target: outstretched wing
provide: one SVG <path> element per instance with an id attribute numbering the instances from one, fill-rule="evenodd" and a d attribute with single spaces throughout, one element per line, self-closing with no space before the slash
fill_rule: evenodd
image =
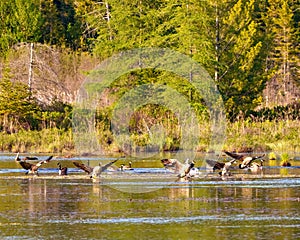
<path id="1" fill-rule="evenodd" d="M 41 165 L 49 162 L 53 157 L 54 156 L 50 156 L 45 160 L 39 161 L 36 165 L 36 167 L 40 167 Z"/>
<path id="2" fill-rule="evenodd" d="M 110 162 L 105 165 L 101 166 L 101 172 L 104 171 L 113 164 L 119 160 L 120 159 L 116 159 L 116 160 Z"/>
<path id="3" fill-rule="evenodd" d="M 244 157 L 244 155 L 233 153 L 225 151 L 226 154 L 231 157 L 237 160 L 242 160 Z"/>
<path id="4" fill-rule="evenodd" d="M 89 174 L 93 171 L 93 168 L 77 161 L 73 161 L 73 163 L 76 167 L 81 169 Z"/>
<path id="5" fill-rule="evenodd" d="M 262 155 L 253 157 L 253 160 L 260 159 L 261 159 L 266 155 L 264 154 Z"/>
<path id="6" fill-rule="evenodd" d="M 188 163 L 188 167 L 182 172 L 178 175 L 179 178 L 183 178 L 187 176 L 190 172 L 191 169 L 195 166 L 195 162 L 193 161 L 190 163 Z"/>
<path id="7" fill-rule="evenodd" d="M 263 155 L 252 157 L 246 157 L 243 161 L 241 165 L 240 163 L 239 167 L 242 169 L 247 167 L 251 167 L 249 166 L 251 165 L 253 161 L 260 159 L 262 160 L 262 159 L 265 155 L 264 153 Z"/>
<path id="8" fill-rule="evenodd" d="M 223 169 L 223 168 L 225 164 L 225 163 L 220 162 L 213 160 L 211 160 L 207 159 L 206 162 L 210 167 L 213 167 L 213 170 L 219 169 L 219 170 Z"/>
<path id="9" fill-rule="evenodd" d="M 174 159 L 162 159 L 161 161 L 165 168 L 166 167 L 174 167 L 175 166 L 176 160 Z"/>
<path id="10" fill-rule="evenodd" d="M 26 160 L 38 160 L 38 158 L 36 157 L 27 156 L 23 159 Z"/>

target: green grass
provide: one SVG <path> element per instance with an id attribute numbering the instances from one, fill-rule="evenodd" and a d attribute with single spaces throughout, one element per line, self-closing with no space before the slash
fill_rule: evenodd
<path id="1" fill-rule="evenodd" d="M 226 137 L 223 148 L 229 151 L 246 151 L 250 150 L 258 152 L 291 153 L 300 153 L 300 134 L 299 121 L 283 120 L 281 121 L 268 121 L 260 122 L 240 121 L 232 123 L 227 123 Z M 0 133 L 0 150 L 3 152 L 25 152 L 48 153 L 67 153 L 76 151 L 74 146 L 72 129 L 66 131 L 55 128 L 50 129 L 44 129 L 40 131 L 20 131 L 14 134 Z M 209 122 L 201 122 L 201 132 L 198 147 L 198 151 L 210 151 L 209 141 L 211 132 Z M 168 136 L 162 135 L 165 139 L 160 142 L 156 139 L 153 140 L 160 146 L 161 151 L 173 150 L 179 148 L 178 140 L 174 140 Z M 114 140 L 109 144 L 99 138 L 100 145 L 105 145 L 104 148 L 108 153 L 117 151 L 119 146 Z M 132 145 L 144 145 L 148 142 L 146 134 L 139 136 L 132 136 L 132 140 L 136 142 Z M 109 137 L 113 139 L 112 133 Z M 98 136 L 102 136 L 100 132 Z"/>

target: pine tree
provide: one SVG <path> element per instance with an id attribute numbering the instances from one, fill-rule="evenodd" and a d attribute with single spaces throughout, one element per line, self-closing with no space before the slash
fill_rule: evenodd
<path id="1" fill-rule="evenodd" d="M 3 130 L 10 132 L 13 132 L 15 129 L 21 127 L 15 124 L 20 124 L 27 116 L 31 115 L 36 107 L 34 103 L 33 99 L 31 99 L 31 94 L 29 90 L 27 85 L 20 83 L 16 82 L 14 83 L 9 80 L 11 79 L 10 72 L 10 68 L 6 67 L 2 78 L 0 81 L 0 114 L 2 121 Z"/>
<path id="2" fill-rule="evenodd" d="M 34 42 L 39 40 L 41 34 L 39 30 L 41 22 L 41 15 L 39 11 L 38 4 L 39 0 L 4 0 L 0 2 L 0 52 L 2 52 L 2 55 L 5 55 L 10 47 L 17 43 L 24 42 Z"/>
<path id="3" fill-rule="evenodd" d="M 262 56 L 264 51 L 263 44 L 263 37 L 259 29 L 258 21 L 255 17 L 255 0 L 247 1 L 243 0 L 235 1 L 225 1 L 211 2 L 211 6 L 215 9 L 215 18 L 211 25 L 212 30 L 214 27 L 216 31 L 210 31 L 216 34 L 211 40 L 215 45 L 215 78 L 216 82 L 225 102 L 225 105 L 230 118 L 233 119 L 240 114 L 244 115 L 246 109 L 252 109 L 260 103 L 260 93 L 264 87 L 263 68 Z"/>
<path id="4" fill-rule="evenodd" d="M 288 104 L 296 95 L 300 93 L 295 84 L 295 82 L 299 77 L 300 72 L 299 69 L 299 43 L 297 34 L 298 27 L 294 17 L 294 12 L 300 5 L 295 3 L 297 1 L 275 0 L 269 2 L 268 10 L 265 19 L 266 19 L 267 29 L 270 33 L 272 41 L 267 64 L 267 67 L 270 72 L 268 86 L 266 92 L 268 99 L 266 99 L 272 101 L 265 104 Z"/>

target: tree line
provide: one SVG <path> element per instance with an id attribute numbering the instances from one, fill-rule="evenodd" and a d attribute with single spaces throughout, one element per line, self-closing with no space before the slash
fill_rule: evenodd
<path id="1" fill-rule="evenodd" d="M 50 122 L 53 116 L 48 112 L 52 104 L 57 104 L 56 99 L 47 105 L 40 104 L 34 96 L 34 91 L 28 91 L 28 86 L 9 81 L 15 77 L 11 73 L 12 69 L 8 63 L 15 46 L 21 43 L 42 44 L 70 56 L 88 56 L 100 62 L 118 52 L 134 48 L 149 47 L 169 48 L 187 55 L 202 65 L 213 78 L 223 98 L 228 117 L 233 120 L 242 115 L 252 114 L 257 107 L 275 107 L 276 102 L 266 104 L 265 89 L 276 82 L 280 89 L 275 94 L 282 93 L 288 103 L 297 93 L 299 86 L 299 36 L 300 3 L 296 0 L 190 0 L 181 1 L 175 0 L 164 1 L 160 0 L 126 0 L 122 1 L 110 0 L 103 1 L 97 0 L 1 0 L 0 5 L 0 19 L 1 87 L 0 98 L 9 99 L 10 104 L 0 104 L 3 126 L 11 119 L 26 119 L 31 128 L 40 128 L 43 123 L 42 112 Z M 178 86 L 180 79 L 155 70 L 147 70 L 121 77 L 107 93 L 118 99 L 132 87 L 130 81 L 136 84 L 147 81 L 151 81 Z M 203 102 L 187 82 L 180 85 L 180 91 L 189 98 L 198 112 L 203 112 Z M 71 61 L 65 61 L 63 68 L 68 69 L 68 64 L 75 64 Z M 33 124 L 37 118 L 39 127 Z M 57 112 L 62 114 L 66 111 L 61 109 Z M 13 110 L 18 104 L 19 110 Z M 81 67 L 76 66 L 78 73 Z M 65 91 L 62 87 L 59 91 Z M 105 111 L 110 112 L 109 107 Z"/>

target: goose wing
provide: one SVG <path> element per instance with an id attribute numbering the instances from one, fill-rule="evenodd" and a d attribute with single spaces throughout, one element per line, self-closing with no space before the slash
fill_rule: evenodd
<path id="1" fill-rule="evenodd" d="M 163 159 L 161 160 L 162 164 L 166 167 L 174 167 L 176 163 L 176 160 L 174 159 Z"/>
<path id="2" fill-rule="evenodd" d="M 119 160 L 120 159 L 116 159 L 116 160 L 110 162 L 105 165 L 101 166 L 101 172 L 104 171 L 113 164 Z"/>
<path id="3" fill-rule="evenodd" d="M 252 157 L 246 157 L 243 161 L 241 165 L 240 163 L 240 168 L 243 168 L 250 167 L 250 165 L 251 165 L 253 161 L 260 159 L 262 159 L 265 155 L 264 153 L 263 155 Z"/>
<path id="4" fill-rule="evenodd" d="M 53 157 L 54 156 L 50 156 L 45 160 L 39 161 L 36 165 L 36 167 L 40 167 L 41 165 L 49 162 Z"/>
<path id="5" fill-rule="evenodd" d="M 253 160 L 261 159 L 266 155 L 264 154 L 262 155 L 253 157 Z"/>
<path id="6" fill-rule="evenodd" d="M 189 174 L 191 169 L 195 166 L 195 162 L 193 161 L 190 163 L 188 163 L 188 167 L 182 171 L 177 175 L 178 179 L 177 178 L 176 182 L 179 181 L 184 178 Z"/>
<path id="7" fill-rule="evenodd" d="M 76 167 L 81 169 L 89 174 L 93 172 L 93 168 L 77 161 L 73 161 L 73 163 Z"/>
<path id="8" fill-rule="evenodd" d="M 38 160 L 38 158 L 36 157 L 27 156 L 23 159 L 26 160 Z"/>
<path id="9" fill-rule="evenodd" d="M 213 167 L 213 170 L 219 169 L 223 169 L 223 168 L 225 164 L 225 163 L 220 162 L 213 160 L 206 159 L 208 160 L 206 160 L 207 164 L 211 167 Z"/>
<path id="10" fill-rule="evenodd" d="M 244 155 L 234 153 L 226 151 L 225 152 L 226 154 L 231 157 L 237 160 L 242 160 L 244 157 Z"/>

